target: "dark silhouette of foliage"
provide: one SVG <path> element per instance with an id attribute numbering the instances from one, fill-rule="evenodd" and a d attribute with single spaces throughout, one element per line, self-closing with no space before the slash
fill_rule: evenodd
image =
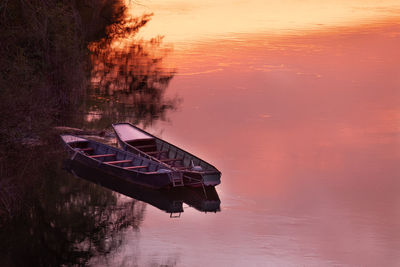
<path id="1" fill-rule="evenodd" d="M 61 168 L 63 154 L 56 148 L 52 147 L 55 152 L 46 154 L 36 150 L 28 151 L 31 157 L 40 157 L 43 161 L 42 165 L 35 162 L 27 162 L 27 167 L 34 171 L 25 173 L 26 179 L 31 179 L 33 175 L 40 174 L 41 182 L 31 187 L 31 191 L 24 197 L 23 211 L 13 216 L 9 222 L 3 225 L 0 232 L 0 266 L 36 266 L 85 265 L 92 256 L 106 256 L 118 248 L 123 240 L 123 231 L 127 229 L 137 230 L 143 218 L 144 204 L 131 199 L 123 201 L 119 200 L 117 194 L 94 184 L 72 176 Z"/>
<path id="2" fill-rule="evenodd" d="M 94 256 L 105 256 L 118 248 L 122 241 L 122 232 L 129 228 L 138 229 L 143 216 L 143 206 L 134 201 L 120 202 L 116 194 L 92 184 L 78 180 L 60 169 L 62 149 L 50 130 L 55 125 L 64 124 L 68 126 L 83 125 L 102 127 L 107 126 L 116 119 L 132 116 L 131 121 L 150 122 L 155 118 L 165 118 L 165 112 L 174 108 L 177 100 L 165 100 L 164 93 L 174 72 L 162 69 L 162 56 L 155 56 L 155 52 L 160 46 L 160 39 L 128 43 L 121 49 L 112 49 L 113 42 L 132 37 L 150 18 L 150 14 L 139 18 L 126 18 L 126 4 L 121 0 L 74 0 L 70 1 L 54 0 L 17 0 L 0 2 L 0 100 L 0 192 L 0 266 L 24 266 L 84 265 Z M 94 111 L 99 112 L 100 122 L 91 124 L 86 118 Z"/>
<path id="3" fill-rule="evenodd" d="M 135 34 L 151 19 L 151 13 L 141 17 L 129 18 L 124 15 L 116 22 L 106 27 L 106 36 L 88 46 L 91 53 L 91 80 L 89 94 L 86 107 L 89 115 L 94 115 L 97 127 L 106 127 L 116 121 L 129 121 L 136 123 L 151 124 L 154 119 L 166 119 L 165 115 L 168 110 L 174 110 L 179 102 L 178 98 L 166 99 L 165 92 L 175 71 L 166 69 L 162 65 L 162 61 L 168 50 L 161 48 L 162 38 L 158 37 L 148 41 L 135 39 Z"/>

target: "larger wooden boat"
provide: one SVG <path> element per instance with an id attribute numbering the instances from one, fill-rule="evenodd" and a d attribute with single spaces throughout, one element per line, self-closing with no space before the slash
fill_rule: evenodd
<path id="1" fill-rule="evenodd" d="M 144 157 L 127 152 L 108 145 L 84 138 L 72 135 L 60 135 L 66 147 L 72 161 L 76 161 L 90 167 L 95 168 L 107 174 L 119 177 L 129 182 L 157 189 L 168 187 L 183 186 L 182 174 L 177 172 L 165 165 Z"/>
<path id="2" fill-rule="evenodd" d="M 214 166 L 195 156 L 143 130 L 129 123 L 118 123 L 112 125 L 117 136 L 118 141 L 124 150 L 149 158 L 167 167 L 183 174 L 183 180 L 185 185 L 190 186 L 215 186 L 221 183 L 220 182 L 221 172 L 217 170 Z"/>

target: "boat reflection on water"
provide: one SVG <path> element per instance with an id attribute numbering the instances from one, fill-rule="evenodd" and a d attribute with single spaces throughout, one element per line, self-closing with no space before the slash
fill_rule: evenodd
<path id="1" fill-rule="evenodd" d="M 160 190 L 155 190 L 127 182 L 117 177 L 108 175 L 98 170 L 79 163 L 75 161 L 68 160 L 64 162 L 66 170 L 78 177 L 98 184 L 102 186 L 124 195 L 149 204 L 167 213 L 170 213 L 170 218 L 180 217 L 181 213 L 184 212 L 183 203 L 184 203 L 202 212 L 213 212 L 215 213 L 220 211 L 220 200 L 217 192 L 214 187 L 198 188 L 176 187 L 176 188 Z"/>

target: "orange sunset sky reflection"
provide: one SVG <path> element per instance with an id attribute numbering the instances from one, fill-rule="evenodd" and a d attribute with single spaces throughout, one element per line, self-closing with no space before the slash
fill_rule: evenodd
<path id="1" fill-rule="evenodd" d="M 169 88 L 168 95 L 179 94 L 184 100 L 179 111 L 170 115 L 173 124 L 165 127 L 173 127 L 172 136 L 175 140 L 184 140 L 200 150 L 198 143 L 207 142 L 205 156 L 218 166 L 230 165 L 223 172 L 227 179 L 236 179 L 242 185 L 231 189 L 247 195 L 274 193 L 290 189 L 291 179 L 305 179 L 311 170 L 315 176 L 337 176 L 334 180 L 348 179 L 352 169 L 366 171 L 358 175 L 372 176 L 371 171 L 360 166 L 368 160 L 369 153 L 380 155 L 388 154 L 385 160 L 394 161 L 393 155 L 399 156 L 400 147 L 398 141 L 399 123 L 400 75 L 396 67 L 400 59 L 399 42 L 400 24 L 388 20 L 386 25 L 342 28 L 338 31 L 330 31 L 305 35 L 268 38 L 261 36 L 249 36 L 245 44 L 223 40 L 199 44 L 192 47 L 190 53 L 176 51 L 169 59 L 179 69 Z M 205 131 L 196 130 L 201 125 L 209 125 L 213 129 Z M 250 176 L 243 180 L 242 175 Z"/>
<path id="2" fill-rule="evenodd" d="M 301 32 L 302 30 L 319 29 L 330 27 L 356 25 L 384 18 L 399 16 L 400 10 L 400 3 L 396 0 L 386 0 L 382 1 L 372 0 L 344 0 L 330 1 L 310 0 L 306 1 L 290 0 L 279 1 L 267 0 L 233 1 L 229 0 L 215 1 L 179 1 L 143 0 L 132 6 L 131 13 L 137 15 L 156 12 L 152 20 L 141 33 L 142 37 L 149 38 L 159 35 L 165 36 L 167 42 L 180 42 L 201 41 L 222 36 L 233 36 L 237 33 L 265 33 L 276 34 Z"/>
<path id="3" fill-rule="evenodd" d="M 132 14 L 139 15 L 145 12 L 154 12 L 154 17 L 141 31 L 140 36 L 148 39 L 158 35 L 165 35 L 164 43 L 173 49 L 163 60 L 164 67 L 177 70 L 166 91 L 168 97 L 178 96 L 182 99 L 177 110 L 170 112 L 166 121 L 159 120 L 146 130 L 210 162 L 222 172 L 221 183 L 216 190 L 220 194 L 222 212 L 211 216 L 186 212 L 180 224 L 148 210 L 153 217 L 145 221 L 140 233 L 150 239 L 141 239 L 143 246 L 153 253 L 155 246 L 179 249 L 181 266 L 264 266 L 266 262 L 273 266 L 397 266 L 400 261 L 398 250 L 400 239 L 398 232 L 399 213 L 400 137 L 400 1 L 340 0 L 336 1 L 296 0 L 276 1 L 140 1 L 141 7 L 132 5 Z M 166 226 L 177 231 L 167 236 Z M 165 243 L 159 241 L 166 236 Z"/>

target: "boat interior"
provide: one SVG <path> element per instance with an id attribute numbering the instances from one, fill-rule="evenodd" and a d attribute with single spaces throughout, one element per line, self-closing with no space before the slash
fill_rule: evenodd
<path id="1" fill-rule="evenodd" d="M 90 158 L 95 159 L 103 163 L 112 165 L 120 167 L 127 170 L 132 170 L 144 173 L 149 174 L 159 173 L 159 170 L 165 168 L 165 167 L 151 160 L 128 153 L 119 150 L 112 147 L 108 146 L 89 140 L 79 140 L 68 144 L 74 149 L 79 152 L 84 154 Z"/>
<path id="2" fill-rule="evenodd" d="M 147 138 L 143 139 L 139 139 L 124 141 L 138 151 L 153 157 L 162 162 L 176 169 L 183 170 L 193 171 L 198 172 L 202 172 L 210 170 L 210 166 L 203 161 L 180 149 L 172 145 L 162 141 L 155 138 Z"/>

